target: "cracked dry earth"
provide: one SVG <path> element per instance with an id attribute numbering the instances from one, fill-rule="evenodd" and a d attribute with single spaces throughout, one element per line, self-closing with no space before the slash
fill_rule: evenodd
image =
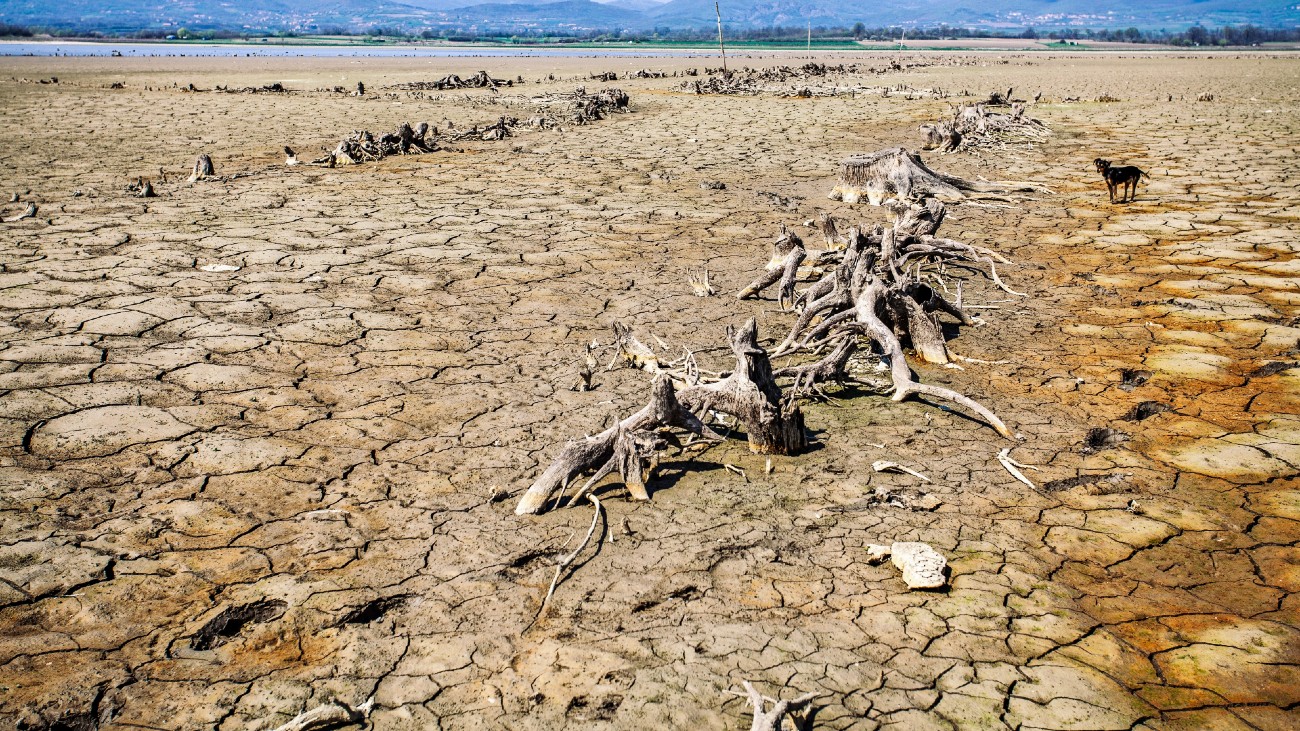
<path id="1" fill-rule="evenodd" d="M 1019 262 L 1002 276 L 1028 298 L 1013 298 L 971 274 L 963 287 L 985 324 L 951 333 L 965 370 L 913 365 L 923 380 L 951 385 L 988 404 L 1025 437 L 1013 452 L 1040 490 L 1017 483 L 995 458 L 1007 443 L 986 426 L 930 403 L 894 404 L 862 387 L 805 408 L 814 447 L 765 464 L 736 439 L 691 458 L 665 457 L 648 503 L 629 502 L 616 482 L 598 490 L 609 517 L 534 626 L 556 562 L 587 530 L 589 506 L 516 518 L 514 500 L 567 439 L 596 431 L 643 404 L 649 379 L 637 370 L 598 372 L 594 392 L 572 392 L 583 343 L 608 339 L 613 321 L 697 351 L 704 367 L 726 368 L 725 326 L 755 315 L 764 338 L 779 337 L 792 321 L 772 300 L 735 302 L 783 222 L 798 227 L 824 210 L 868 225 L 887 220 L 883 210 L 826 200 L 841 156 L 919 141 L 915 125 L 944 113 L 945 101 L 878 97 L 805 99 L 699 97 L 670 91 L 674 79 L 626 81 L 634 112 L 591 125 L 335 170 L 282 167 L 281 145 L 315 152 L 355 128 L 390 129 L 401 121 L 490 122 L 502 113 L 490 93 L 352 98 L 310 90 L 363 80 L 369 88 L 477 71 L 483 59 L 3 59 L 0 86 L 4 187 L 38 203 L 37 217 L 2 225 L 0 249 L 0 717 L 22 729 L 270 729 L 323 702 L 375 700 L 371 729 L 748 727 L 742 680 L 783 698 L 818 690 L 812 727 L 836 729 L 1285 729 L 1300 726 L 1300 350 L 1300 195 L 1296 172 L 1300 63 L 1290 56 L 986 57 L 866 79 L 950 89 L 1044 91 L 1035 113 L 1056 131 L 1042 146 L 926 158 L 947 173 L 1038 182 L 1053 190 L 1009 204 L 952 205 L 943 234 L 996 249 Z M 588 71 L 705 66 L 691 59 L 491 59 L 492 74 L 562 80 L 509 92 L 568 91 Z M 892 566 L 868 564 L 866 545 L 915 540 L 932 544 L 952 565 L 948 591 L 908 592 Z M 1090 161 L 1097 155 L 1152 171 L 1135 203 L 1111 206 Z M 252 86 L 279 81 L 289 95 L 184 94 L 172 84 Z M 182 169 L 204 151 L 231 180 L 185 185 Z M 685 273 L 708 266 L 721 296 L 692 297 Z M 154 176 L 159 199 L 132 199 L 123 187 L 137 175 Z M 870 469 L 879 458 L 910 466 L 934 481 Z M 1107 93 L 1119 103 L 1063 103 Z"/>

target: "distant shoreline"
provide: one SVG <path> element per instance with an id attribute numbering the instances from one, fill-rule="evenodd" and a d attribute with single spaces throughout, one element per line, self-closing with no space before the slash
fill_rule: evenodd
<path id="1" fill-rule="evenodd" d="M 43 51 L 66 47 L 74 49 L 102 49 L 104 53 L 65 53 L 69 56 L 108 56 L 117 51 L 149 51 L 148 55 L 234 55 L 238 53 L 279 50 L 283 53 L 257 53 L 261 56 L 284 56 L 310 49 L 317 52 L 307 55 L 334 55 L 327 51 L 366 51 L 355 55 L 391 56 L 414 55 L 450 56 L 473 55 L 580 55 L 603 52 L 618 55 L 717 55 L 716 46 L 694 42 L 664 41 L 604 43 L 590 42 L 554 43 L 518 43 L 382 40 L 349 40 L 343 37 L 306 37 L 282 38 L 270 36 L 258 39 L 171 40 L 155 39 L 50 38 L 0 39 L 0 56 L 54 56 Z M 1196 54 L 1293 52 L 1300 49 L 1300 43 L 1272 43 L 1255 46 L 1196 47 L 1150 44 L 1083 41 L 1068 43 L 1011 38 L 924 40 L 900 43 L 835 41 L 813 42 L 811 49 L 799 43 L 728 40 L 728 50 L 740 54 L 752 52 L 815 53 L 961 52 L 1044 53 L 1173 53 Z M 13 53 L 14 46 L 28 48 L 28 52 Z M 223 52 L 203 54 L 203 50 L 219 50 Z"/>

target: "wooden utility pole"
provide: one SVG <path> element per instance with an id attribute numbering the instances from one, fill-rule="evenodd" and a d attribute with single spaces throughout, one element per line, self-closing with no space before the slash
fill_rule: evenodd
<path id="1" fill-rule="evenodd" d="M 723 40 L 723 34 L 719 3 L 715 1 L 715 11 L 717 15 L 718 37 L 722 60 L 723 73 L 726 74 L 727 70 L 725 52 L 725 46 Z"/>

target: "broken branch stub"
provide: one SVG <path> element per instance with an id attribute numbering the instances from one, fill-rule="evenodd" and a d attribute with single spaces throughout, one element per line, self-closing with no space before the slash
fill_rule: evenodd
<path id="1" fill-rule="evenodd" d="M 793 301 L 793 294 L 799 268 L 807 256 L 802 239 L 793 232 L 786 230 L 783 225 L 782 233 L 772 244 L 772 254 L 764 273 L 737 294 L 737 299 L 745 299 L 758 294 L 768 287 L 780 281 L 781 285 L 778 298 L 781 306 L 785 307 L 788 301 Z"/>
<path id="2" fill-rule="evenodd" d="M 34 217 L 36 215 L 38 208 L 34 202 L 29 201 L 26 205 L 23 211 L 15 215 L 4 218 L 3 221 L 7 223 L 14 223 L 25 219 Z"/>
<path id="3" fill-rule="evenodd" d="M 953 152 L 962 144 L 963 136 L 951 122 L 941 121 L 933 124 L 921 125 L 919 129 L 925 134 L 924 150 L 938 150 L 942 152 Z"/>

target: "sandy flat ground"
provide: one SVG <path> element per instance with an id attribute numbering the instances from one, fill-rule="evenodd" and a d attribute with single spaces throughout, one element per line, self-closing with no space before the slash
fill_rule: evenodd
<path id="1" fill-rule="evenodd" d="M 1014 297 L 969 273 L 963 291 L 984 324 L 951 332 L 962 370 L 912 364 L 920 377 L 981 398 L 1024 437 L 1018 444 L 949 409 L 846 389 L 804 408 L 814 447 L 766 464 L 736 439 L 691 458 L 665 456 L 646 503 L 608 482 L 598 550 L 587 551 L 534 624 L 559 556 L 577 544 L 593 515 L 588 505 L 516 518 L 515 499 L 568 439 L 598 431 L 644 403 L 648 376 L 632 369 L 599 371 L 592 392 L 573 391 L 584 343 L 608 340 L 616 320 L 725 369 L 724 327 L 756 316 L 764 338 L 778 338 L 793 320 L 775 301 L 733 298 L 763 266 L 772 237 L 827 212 L 866 226 L 888 221 L 885 211 L 826 199 L 844 155 L 919 142 L 916 125 L 945 113 L 949 100 L 867 95 L 849 98 L 702 97 L 677 91 L 678 78 L 621 80 L 634 111 L 595 123 L 339 169 L 282 165 L 286 143 L 308 159 L 353 129 L 388 130 L 405 121 L 464 127 L 530 111 L 530 95 L 571 90 L 591 73 L 714 65 L 691 59 L 0 59 L 0 177 L 8 217 L 37 202 L 38 215 L 0 227 L 0 716 L 25 729 L 270 729 L 321 703 L 373 700 L 372 729 L 748 728 L 742 680 L 782 698 L 817 690 L 815 729 L 1289 729 L 1300 719 L 1300 277 L 1300 195 L 1295 164 L 1300 127 L 1300 60 L 1285 56 L 942 56 L 941 64 L 863 77 L 861 83 L 1044 96 L 1032 112 L 1055 131 L 1042 145 L 925 157 L 937 169 L 970 177 L 1032 181 L 1052 192 L 950 208 L 943 234 L 1004 252 Z M 949 590 L 909 593 L 893 566 L 867 564 L 867 544 L 924 540 L 950 560 Z M 483 69 L 528 83 L 505 90 L 413 94 L 383 87 Z M 1111 206 L 1090 161 L 1099 155 L 1151 171 L 1135 203 Z M 210 153 L 223 180 L 185 183 L 191 161 Z M 1010 445 L 1038 489 L 1017 483 L 995 457 Z M 685 275 L 707 266 L 721 294 L 694 298 Z M 290 94 L 222 94 L 202 90 L 278 83 Z M 152 178 L 160 197 L 138 200 L 125 190 L 138 175 Z M 871 470 L 881 458 L 909 466 L 933 480 Z M 872 496 L 935 496 L 914 510 Z M 364 99 L 327 91 L 360 81 L 371 90 Z M 773 64 L 779 57 L 748 55 L 733 64 Z"/>

